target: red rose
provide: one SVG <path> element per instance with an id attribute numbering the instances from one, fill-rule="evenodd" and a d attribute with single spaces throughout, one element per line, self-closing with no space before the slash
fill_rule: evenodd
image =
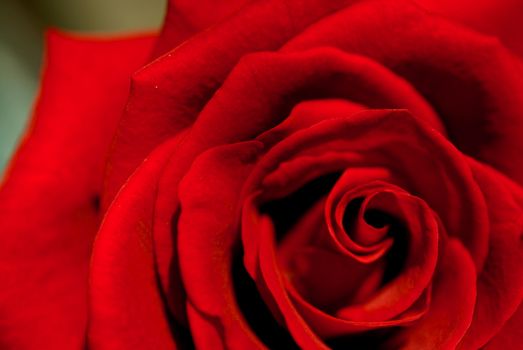
<path id="1" fill-rule="evenodd" d="M 0 276 L 0 345 L 7 349 L 129 349 L 169 349 L 195 346 L 199 349 L 253 349 L 264 348 L 515 349 L 522 344 L 523 253 L 523 72 L 520 35 L 523 7 L 515 1 L 480 1 L 481 7 L 464 0 L 444 6 L 440 2 L 316 0 L 172 1 L 160 36 L 100 41 L 49 33 L 46 70 L 31 126 L 8 170 L 0 194 Z"/>

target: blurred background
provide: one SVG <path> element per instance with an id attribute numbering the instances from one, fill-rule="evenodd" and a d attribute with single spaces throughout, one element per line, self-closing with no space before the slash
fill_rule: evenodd
<path id="1" fill-rule="evenodd" d="M 38 87 L 43 49 L 43 34 L 46 28 L 53 27 L 63 30 L 81 33 L 112 33 L 128 33 L 159 28 L 162 22 L 167 0 L 0 0 L 0 173 L 4 168 L 12 153 L 27 122 Z"/>

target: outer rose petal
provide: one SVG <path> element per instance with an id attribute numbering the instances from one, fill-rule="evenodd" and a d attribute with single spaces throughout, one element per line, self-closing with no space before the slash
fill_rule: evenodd
<path id="1" fill-rule="evenodd" d="M 333 46 L 345 51 L 359 54 L 374 59 L 408 81 L 431 105 L 438 113 L 452 142 L 463 152 L 487 163 L 506 173 L 518 182 L 523 184 L 523 160 L 520 155 L 523 151 L 523 78 L 522 62 L 495 39 L 429 14 L 409 1 L 396 0 L 392 1 L 381 0 L 358 3 L 351 7 L 338 12 L 314 24 L 288 42 L 282 50 L 293 51 L 322 46 Z"/>
<path id="2" fill-rule="evenodd" d="M 515 349 L 523 343 L 523 307 L 521 304 L 516 312 L 506 323 L 499 333 L 486 345 L 485 350 L 500 350 Z"/>
<path id="3" fill-rule="evenodd" d="M 153 153 L 131 177 L 114 201 L 105 218 L 94 245 L 90 276 L 89 345 L 94 349 L 175 349 L 175 344 L 170 331 L 163 301 L 157 287 L 152 244 L 152 226 L 154 215 L 154 205 L 158 179 L 178 140 L 174 139 L 156 149 Z"/>
<path id="4" fill-rule="evenodd" d="M 197 2 L 189 0 L 170 0 L 168 11 L 179 11 L 193 27 L 201 30 L 211 26 L 219 22 L 239 9 L 246 4 L 254 2 L 253 0 L 201 0 Z"/>
<path id="5" fill-rule="evenodd" d="M 523 18 L 523 2 L 519 0 L 416 0 L 421 6 L 436 13 L 443 15 L 449 19 L 461 22 L 481 32 L 499 37 L 504 44 L 523 57 L 523 42 L 521 38 L 523 35 L 523 26 L 520 25 Z"/>
<path id="6" fill-rule="evenodd" d="M 258 1 L 227 21 L 199 34 L 171 51 L 143 69 L 134 76 L 129 102 L 119 127 L 107 174 L 107 181 L 101 206 L 106 208 L 125 180 L 155 146 L 191 126 L 204 106 L 220 86 L 229 73 L 243 56 L 251 52 L 277 49 L 288 40 L 313 22 L 355 0 L 265 0 Z"/>
<path id="7" fill-rule="evenodd" d="M 159 55 L 165 53 L 193 35 L 219 22 L 238 10 L 243 6 L 254 0 L 202 0 L 198 1 L 186 0 L 169 0 L 165 19 L 161 34 L 155 48 L 155 55 Z"/>
<path id="8" fill-rule="evenodd" d="M 512 187 L 513 183 L 502 174 L 485 165 L 469 158 L 468 162 L 488 204 L 489 216 L 489 253 L 484 267 L 478 277 L 477 286 L 477 302 L 473 321 L 465 337 L 460 345 L 460 349 L 474 349 L 482 347 L 487 341 L 499 331 L 503 325 L 512 315 L 521 303 L 523 299 L 523 266 L 521 262 L 523 258 L 523 207 L 520 203 L 523 199 L 523 190 L 519 187 Z"/>
<path id="9" fill-rule="evenodd" d="M 128 93 L 130 74 L 144 63 L 153 42 L 154 37 L 144 37 L 104 41 L 92 39 L 71 38 L 51 31 L 47 37 L 47 56 L 41 91 L 29 129 L 7 172 L 0 194 L 0 274 L 2 281 L 0 296 L 0 347 L 10 349 L 35 349 L 44 346 L 51 349 L 81 349 L 85 340 L 87 271 L 92 241 L 99 222 L 98 199 L 106 153 Z"/>

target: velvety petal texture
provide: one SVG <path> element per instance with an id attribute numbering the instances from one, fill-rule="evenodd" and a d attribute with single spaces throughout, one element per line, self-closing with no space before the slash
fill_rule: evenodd
<path id="1" fill-rule="evenodd" d="M 523 68 L 518 25 L 523 19 L 518 1 L 346 0 L 170 0 L 160 36 L 113 40 L 80 40 L 51 32 L 42 90 L 29 131 L 13 161 L 0 191 L 0 274 L 4 280 L 0 293 L 0 347 L 10 349 L 150 349 L 461 349 L 516 349 L 521 342 L 523 285 Z"/>
<path id="2" fill-rule="evenodd" d="M 205 0 L 196 2 L 188 0 L 168 0 L 167 10 L 163 27 L 159 39 L 156 44 L 154 54 L 160 55 L 174 48 L 193 35 L 210 27 L 226 19 L 233 14 L 249 3 L 254 2 L 251 0 L 228 0 L 224 1 L 214 0 Z"/>
<path id="3" fill-rule="evenodd" d="M 170 51 L 134 75 L 127 111 L 122 118 L 113 149 L 108 170 L 104 203 L 109 204 L 121 185 L 130 174 L 156 145 L 191 125 L 200 111 L 243 55 L 255 51 L 276 49 L 306 27 L 324 16 L 355 0 L 338 0 L 332 1 L 304 0 L 263 0 L 246 8 L 231 19 L 220 24 L 211 30 L 205 31 L 180 45 L 173 45 Z"/>
<path id="4" fill-rule="evenodd" d="M 520 23 L 523 13 L 523 3 L 517 0 L 462 0 L 458 1 L 442 0 L 416 0 L 420 5 L 430 11 L 448 18 L 454 21 L 460 22 L 477 30 L 498 38 L 508 47 L 521 56 L 523 56 L 523 44 L 521 40 L 522 30 Z"/>
<path id="5" fill-rule="evenodd" d="M 387 144 L 390 153 L 396 146 L 393 129 L 398 131 L 399 140 L 413 132 L 398 125 L 415 122 L 412 117 L 403 117 L 401 113 L 372 113 L 362 112 L 361 115 L 319 123 L 283 141 L 265 156 L 258 143 L 242 143 L 216 148 L 199 157 L 180 185 L 181 214 L 179 227 L 181 270 L 191 305 L 212 319 L 216 319 L 226 331 L 225 345 L 239 339 L 234 330 L 242 323 L 226 321 L 232 317 L 237 320 L 240 306 L 233 300 L 220 299 L 235 290 L 231 275 L 234 246 L 230 240 L 238 239 L 239 222 L 237 218 L 240 208 L 227 204 L 240 201 L 239 193 L 247 194 L 252 190 L 260 191 L 258 200 L 248 199 L 242 210 L 241 228 L 245 267 L 258 286 L 259 291 L 278 319 L 282 318 L 297 343 L 303 348 L 322 348 L 326 346 L 321 339 L 350 335 L 360 331 L 404 324 L 414 324 L 388 342 L 401 342 L 406 347 L 416 348 L 422 344 L 434 343 L 436 348 L 455 347 L 469 328 L 473 316 L 476 295 L 475 280 L 476 272 L 469 252 L 454 239 L 450 241 L 436 219 L 428 219 L 434 233 L 433 243 L 421 242 L 418 247 L 412 240 L 411 257 L 432 262 L 432 267 L 421 268 L 427 275 L 409 276 L 408 272 L 402 272 L 402 277 L 396 277 L 359 310 L 357 306 L 342 308 L 333 315 L 317 310 L 290 286 L 281 271 L 274 252 L 277 248 L 275 223 L 265 214 L 256 214 L 258 206 L 274 196 L 282 196 L 319 174 L 311 173 L 306 168 L 291 166 L 295 162 L 312 159 L 318 171 L 334 171 L 340 167 L 348 167 L 347 176 L 352 176 L 352 167 L 359 165 L 359 159 L 364 159 L 366 165 L 373 164 L 370 157 L 358 157 L 348 150 L 372 154 L 373 141 L 364 138 L 366 129 L 384 133 L 381 137 L 377 135 L 372 139 Z M 346 158 L 338 157 L 337 165 L 319 167 L 316 158 L 324 159 L 318 148 L 327 150 L 349 152 Z M 297 259 L 303 245 L 313 237 L 298 231 L 301 236 L 293 244 L 287 259 Z M 325 254 L 342 249 L 316 239 L 313 247 L 326 249 L 324 255 L 315 255 L 317 260 L 329 261 Z M 384 179 L 392 181 L 406 176 L 392 167 Z M 434 273 L 435 262 L 449 260 L 448 264 L 438 268 L 433 288 L 428 287 Z M 451 287 L 464 293 L 453 292 L 456 302 L 453 307 L 447 303 L 446 294 Z M 421 305 L 428 302 L 430 310 L 424 320 L 415 323 L 417 312 L 427 313 Z M 417 228 L 413 222 L 407 228 L 413 235 L 418 229 L 422 237 L 427 234 L 427 228 Z M 288 178 L 277 181 L 267 175 L 281 171 Z M 412 259 L 405 263 L 416 275 L 420 269 Z M 442 252 L 437 260 L 437 235 L 441 236 Z M 427 140 L 423 138 L 401 141 L 408 145 Z M 412 215 L 414 209 L 408 204 L 403 215 Z M 217 254 L 224 257 L 223 264 L 216 265 Z M 449 147 L 437 137 L 437 147 Z M 209 173 L 207 169 L 216 169 L 219 178 Z M 307 158 L 298 154 L 302 148 L 309 154 Z M 408 291 L 413 282 L 421 289 Z M 195 260 L 205 264 L 196 270 Z M 219 286 L 226 289 L 221 293 L 214 293 Z M 418 298 L 425 299 L 422 304 L 414 303 Z M 389 320 L 395 315 L 400 315 L 397 321 Z M 414 153 L 402 152 L 397 156 L 408 154 L 412 157 Z M 413 308 L 411 313 L 406 312 L 410 303 Z M 209 232 L 216 232 L 216 237 L 207 236 Z M 214 291 L 210 294 L 202 294 L 202 290 Z M 441 155 L 435 159 L 444 160 L 447 156 Z M 449 269 L 460 270 L 457 276 Z M 209 271 L 212 275 L 204 276 L 203 271 Z M 435 215 L 429 210 L 427 214 L 429 218 Z M 474 181 L 468 172 L 468 181 Z M 387 209 L 397 208 L 397 203 Z M 323 279 L 328 279 L 328 274 L 323 274 Z M 342 178 L 337 182 L 343 187 Z M 461 166 L 457 160 L 453 166 Z M 351 254 L 344 259 L 353 259 Z M 400 302 L 406 305 L 401 309 Z M 372 261 L 362 260 L 366 264 Z"/>
<path id="6" fill-rule="evenodd" d="M 0 347 L 8 349 L 33 349 L 45 347 L 51 349 L 81 349 L 85 341 L 87 318 L 87 278 L 92 243 L 100 221 L 99 208 L 105 158 L 125 103 L 130 83 L 129 75 L 144 63 L 155 38 L 151 36 L 115 40 L 72 37 L 52 30 L 46 37 L 46 55 L 41 89 L 28 130 L 5 175 L 0 192 L 0 272 L 2 278 L 0 293 Z"/>
<path id="7" fill-rule="evenodd" d="M 173 142 L 158 148 L 131 177 L 113 203 L 97 235 L 93 251 L 90 273 L 89 346 L 94 349 L 139 349 L 144 348 L 176 349 L 164 309 L 162 298 L 156 286 L 156 279 L 152 246 L 152 223 L 154 216 L 152 203 L 155 197 L 158 177 L 172 152 Z"/>

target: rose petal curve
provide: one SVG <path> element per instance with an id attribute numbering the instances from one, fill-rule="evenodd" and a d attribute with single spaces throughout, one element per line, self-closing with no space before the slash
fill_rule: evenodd
<path id="1" fill-rule="evenodd" d="M 145 62 L 155 38 L 151 36 L 109 40 L 74 37 L 52 31 L 47 34 L 45 66 L 40 95 L 33 114 L 33 118 L 24 139 L 7 170 L 0 192 L 0 273 L 3 282 L 0 292 L 0 346 L 19 349 L 38 348 L 43 344 L 54 349 L 79 349 L 85 343 L 87 270 L 92 242 L 99 223 L 99 198 L 105 158 L 128 93 L 130 74 Z"/>

